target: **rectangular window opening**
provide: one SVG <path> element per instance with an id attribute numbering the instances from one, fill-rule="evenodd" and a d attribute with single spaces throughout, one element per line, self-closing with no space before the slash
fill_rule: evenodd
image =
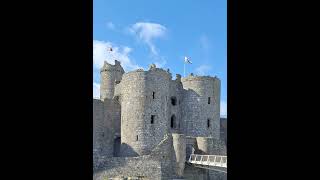
<path id="1" fill-rule="evenodd" d="M 153 99 L 155 99 L 155 92 L 153 92 L 152 97 L 153 95 Z"/>
<path id="2" fill-rule="evenodd" d="M 151 124 L 154 124 L 155 115 L 151 115 Z"/>
<path id="3" fill-rule="evenodd" d="M 208 104 L 210 104 L 210 100 L 211 100 L 209 96 L 208 98 Z"/>

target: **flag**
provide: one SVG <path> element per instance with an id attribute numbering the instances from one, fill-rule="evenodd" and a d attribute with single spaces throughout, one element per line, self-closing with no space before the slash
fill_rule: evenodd
<path id="1" fill-rule="evenodd" d="M 187 63 L 192 64 L 192 63 L 188 57 L 185 57 L 184 59 L 185 63 Z"/>
<path id="2" fill-rule="evenodd" d="M 111 47 L 107 49 L 109 50 L 107 51 L 113 51 L 112 47 Z"/>

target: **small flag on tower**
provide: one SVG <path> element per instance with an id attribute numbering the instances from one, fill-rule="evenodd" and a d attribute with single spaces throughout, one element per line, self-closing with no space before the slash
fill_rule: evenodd
<path id="1" fill-rule="evenodd" d="M 112 47 L 110 47 L 109 46 L 108 51 L 113 51 Z"/>
<path id="2" fill-rule="evenodd" d="M 192 63 L 192 61 L 191 63 L 190 58 L 186 57 L 184 59 L 185 63 L 193 64 Z"/>

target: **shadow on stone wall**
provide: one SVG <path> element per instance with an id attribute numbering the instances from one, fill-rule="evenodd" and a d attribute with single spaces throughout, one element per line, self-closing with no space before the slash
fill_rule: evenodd
<path id="1" fill-rule="evenodd" d="M 121 137 L 116 137 L 114 140 L 114 145 L 112 146 L 114 146 L 113 150 L 114 148 L 114 152 L 113 156 L 116 157 L 120 157 L 120 151 L 121 141 Z"/>
<path id="2" fill-rule="evenodd" d="M 121 143 L 120 148 L 120 156 L 123 157 L 136 157 L 140 155 L 129 145 L 125 143 Z"/>

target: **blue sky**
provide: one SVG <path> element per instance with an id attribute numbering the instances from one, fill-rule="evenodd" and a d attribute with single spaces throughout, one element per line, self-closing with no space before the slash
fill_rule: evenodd
<path id="1" fill-rule="evenodd" d="M 113 58 L 117 58 L 122 64 L 126 72 L 139 68 L 148 69 L 148 65 L 155 63 L 158 67 L 169 68 L 172 75 L 179 74 L 183 75 L 183 60 L 184 56 L 190 57 L 192 64 L 186 64 L 186 74 L 193 73 L 197 75 L 203 75 L 218 76 L 221 80 L 221 115 L 225 116 L 227 112 L 227 8 L 227 0 L 201 0 L 197 1 L 191 0 L 152 0 L 93 0 L 93 40 L 93 51 L 94 74 L 93 79 L 94 97 L 99 97 L 99 90 L 100 78 L 99 69 L 102 65 L 104 60 L 114 64 Z M 112 46 L 114 50 L 112 54 L 106 52 L 106 48 Z"/>

